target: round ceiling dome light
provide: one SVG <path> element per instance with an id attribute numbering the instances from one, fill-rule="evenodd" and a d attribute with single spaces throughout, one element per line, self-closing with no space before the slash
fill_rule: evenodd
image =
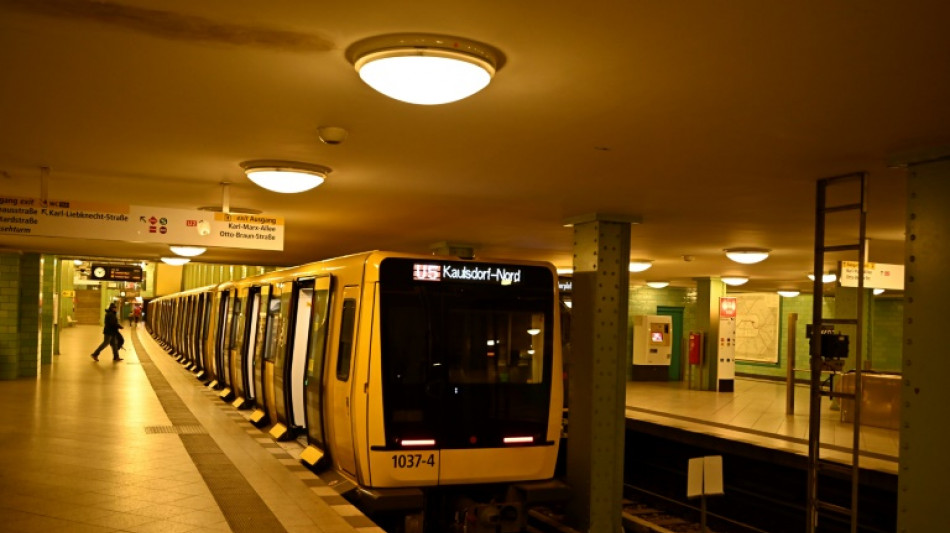
<path id="1" fill-rule="evenodd" d="M 721 278 L 721 281 L 727 285 L 732 286 L 739 286 L 744 284 L 748 282 L 750 278 L 739 276 L 726 276 Z"/>
<path id="2" fill-rule="evenodd" d="M 763 261 L 769 257 L 770 250 L 762 248 L 733 248 L 724 250 L 726 255 L 731 260 L 743 264 L 754 264 Z"/>
<path id="3" fill-rule="evenodd" d="M 331 169 L 320 165 L 287 161 L 265 160 L 256 160 L 240 163 L 247 177 L 256 184 L 266 189 L 280 193 L 299 193 L 315 188 L 324 182 Z"/>
<path id="4" fill-rule="evenodd" d="M 777 292 L 780 296 L 788 298 L 796 297 L 800 295 L 800 291 L 796 290 L 778 290 Z"/>
<path id="5" fill-rule="evenodd" d="M 667 281 L 647 281 L 646 284 L 648 286 L 655 289 L 661 289 L 667 287 L 670 283 Z"/>
<path id="6" fill-rule="evenodd" d="M 629 272 L 642 272 L 652 267 L 652 260 L 644 259 L 636 259 L 631 261 L 630 262 L 628 268 Z"/>
<path id="7" fill-rule="evenodd" d="M 353 44 L 347 51 L 347 57 L 353 64 L 361 79 L 375 90 L 391 98 L 412 104 L 429 105 L 445 104 L 466 98 L 482 90 L 488 85 L 502 61 L 502 54 L 488 45 L 455 37 L 427 34 L 392 34 L 365 39 Z"/>
<path id="8" fill-rule="evenodd" d="M 206 251 L 206 247 L 200 246 L 174 245 L 170 245 L 170 250 L 174 253 L 179 256 L 188 257 L 194 257 L 202 254 Z"/>
<path id="9" fill-rule="evenodd" d="M 181 266 L 191 261 L 186 257 L 161 257 L 162 262 L 172 266 Z"/>

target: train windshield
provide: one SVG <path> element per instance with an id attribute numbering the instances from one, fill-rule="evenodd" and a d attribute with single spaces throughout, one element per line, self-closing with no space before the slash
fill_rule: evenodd
<path id="1" fill-rule="evenodd" d="M 504 439 L 515 436 L 539 443 L 546 439 L 550 394 L 553 331 L 554 283 L 551 271 L 543 267 L 438 261 L 421 262 L 417 260 L 389 258 L 380 265 L 380 290 L 381 350 L 387 446 L 400 447 L 403 441 L 436 442 L 439 448 L 455 448 L 503 446 Z"/>

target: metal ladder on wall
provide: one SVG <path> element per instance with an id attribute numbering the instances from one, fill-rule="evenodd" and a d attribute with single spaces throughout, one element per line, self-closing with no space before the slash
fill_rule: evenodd
<path id="1" fill-rule="evenodd" d="M 862 383 L 862 356 L 864 325 L 864 276 L 866 256 L 866 205 L 867 173 L 860 172 L 821 179 L 817 183 L 814 265 L 813 322 L 811 337 L 811 378 L 809 423 L 807 516 L 809 533 L 818 531 L 819 515 L 833 514 L 850 519 L 850 532 L 858 532 L 858 507 L 860 432 Z M 826 319 L 822 317 L 823 271 L 826 253 L 851 252 L 855 252 L 858 265 L 857 284 L 857 304 L 855 318 Z M 821 376 L 824 363 L 821 338 L 823 326 L 851 325 L 855 328 L 854 358 L 855 370 L 853 392 L 839 392 L 822 388 Z M 822 397 L 850 400 L 853 406 L 853 434 L 851 464 L 846 465 L 822 459 L 820 451 L 821 403 Z M 826 243 L 826 216 L 840 213 L 851 213 L 857 215 L 858 234 L 856 243 L 830 245 Z M 834 475 L 840 477 L 851 477 L 851 507 L 822 500 L 819 493 L 819 479 L 821 475 Z M 828 188 L 834 186 L 839 193 L 841 186 L 856 187 L 860 196 L 857 202 L 828 206 Z"/>

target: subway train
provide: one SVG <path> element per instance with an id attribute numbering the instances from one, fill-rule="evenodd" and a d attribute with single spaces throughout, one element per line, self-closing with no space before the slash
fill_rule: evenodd
<path id="1" fill-rule="evenodd" d="M 326 260 L 157 298 L 148 303 L 147 326 L 155 339 L 236 407 L 254 409 L 250 419 L 277 439 L 297 438 L 305 447 L 300 460 L 316 471 L 329 470 L 349 482 L 344 495 L 374 517 L 394 520 L 398 531 L 520 531 L 527 507 L 541 501 L 565 498 L 569 490 L 554 478 L 562 428 L 563 394 L 560 314 L 556 271 L 549 263 L 476 260 L 375 251 Z"/>

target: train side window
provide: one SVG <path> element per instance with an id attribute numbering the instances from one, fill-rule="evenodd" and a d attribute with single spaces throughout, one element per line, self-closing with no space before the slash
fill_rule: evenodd
<path id="1" fill-rule="evenodd" d="M 336 376 L 339 381 L 347 381 L 350 373 L 350 368 L 355 320 L 356 303 L 355 299 L 347 299 L 343 301 L 343 308 L 341 318 L 341 327 L 339 344 L 338 349 L 337 369 Z"/>
<path id="2" fill-rule="evenodd" d="M 239 293 L 233 302 L 232 315 L 231 322 L 230 349 L 240 352 L 244 344 L 245 319 L 244 310 L 244 304 L 245 298 Z"/>
<path id="3" fill-rule="evenodd" d="M 276 359 L 278 346 L 281 342 L 280 336 L 281 324 L 282 319 L 281 314 L 285 297 L 279 292 L 280 288 L 279 286 L 272 290 L 268 303 L 268 310 L 266 320 L 263 359 L 266 361 L 272 362 Z"/>

